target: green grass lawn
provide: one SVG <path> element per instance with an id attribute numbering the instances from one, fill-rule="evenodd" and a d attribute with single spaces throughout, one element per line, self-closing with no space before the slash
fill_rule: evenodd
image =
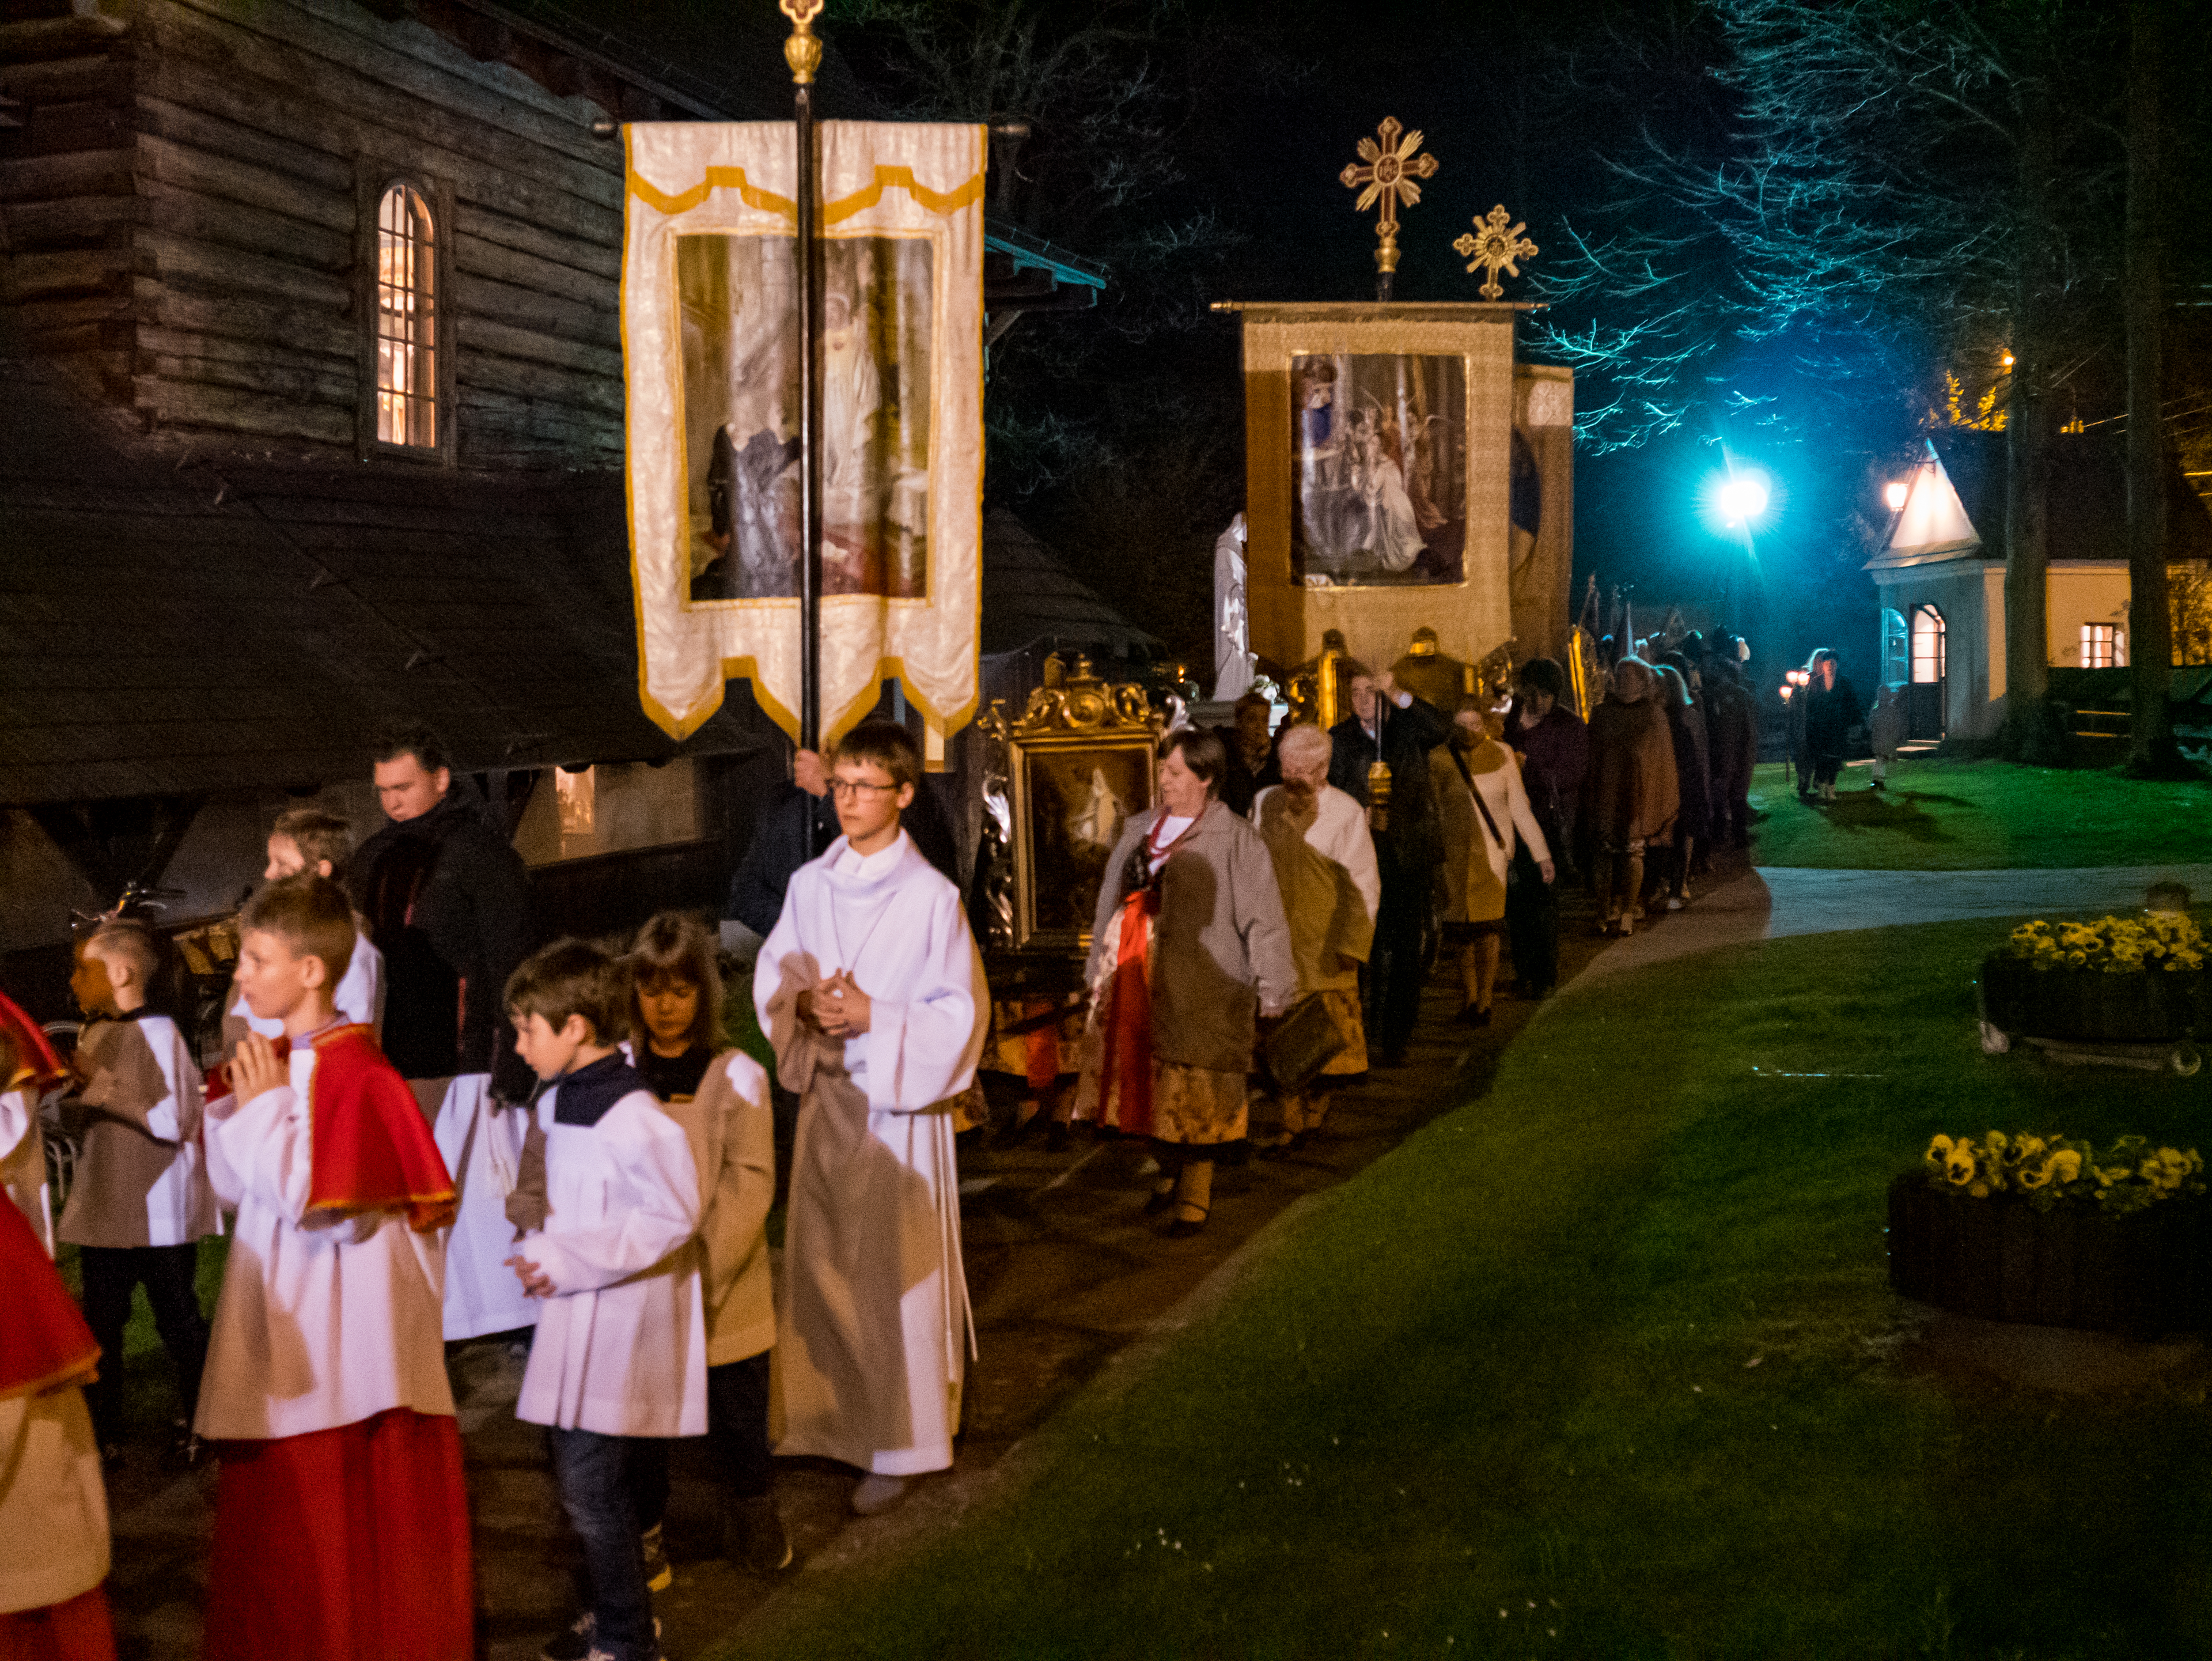
<path id="1" fill-rule="evenodd" d="M 2150 1657 L 2212 1653 L 2212 1442 L 2200 1366 L 2130 1400 L 2038 1394 L 1917 1363 L 1883 1269 L 1883 1189 L 1936 1132 L 2030 1127 L 2100 1140 L 2127 1132 L 2212 1145 L 2208 1083 L 1982 1056 L 1973 1036 L 1972 970 L 2006 924 L 1982 922 L 1787 940 L 1724 951 L 1565 996 L 1511 1047 L 1492 1088 L 1262 1237 L 1237 1289 L 1141 1367 L 1109 1368 L 1015 1457 L 1022 1473 L 927 1545 L 790 1588 L 778 1627 L 721 1654 L 1005 1657 Z"/>
<path id="2" fill-rule="evenodd" d="M 1802 805 L 1779 763 L 1757 767 L 1750 800 L 1766 818 L 1754 827 L 1753 858 L 1760 865 L 1811 867 L 1951 870 L 2212 861 L 2212 782 L 2142 782 L 2106 771 L 2039 769 L 2002 762 L 1905 758 L 1892 769 L 1887 790 L 1873 792 L 1867 767 L 1845 768 L 1834 805 Z"/>

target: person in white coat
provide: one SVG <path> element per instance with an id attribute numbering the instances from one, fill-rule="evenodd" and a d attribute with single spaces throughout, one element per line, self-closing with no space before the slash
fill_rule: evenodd
<path id="1" fill-rule="evenodd" d="M 533 1110 L 544 1143 L 544 1219 L 517 1242 L 509 1262 L 527 1295 L 544 1301 L 516 1409 L 519 1420 L 546 1426 L 561 1500 L 583 1546 L 588 1605 L 565 1635 L 583 1653 L 622 1661 L 655 1661 L 659 1652 L 641 1540 L 641 1514 L 660 1502 L 647 1488 L 665 1482 L 663 1450 L 641 1448 L 641 1440 L 703 1436 L 707 1430 L 707 1341 L 696 1233 L 702 1214 L 700 1182 L 690 1141 L 617 1049 L 629 1029 L 629 979 L 620 962 L 584 942 L 566 939 L 534 953 L 508 979 L 505 993 L 517 1051 L 546 1084 Z"/>
<path id="2" fill-rule="evenodd" d="M 919 750 L 902 727 L 866 721 L 840 742 L 831 785 L 842 835 L 792 878 L 781 914 L 755 966 L 754 998 L 784 1086 L 802 1097 L 793 1161 L 771 1414 L 779 1454 L 833 1457 L 865 1471 L 851 1503 L 864 1516 L 898 1503 L 911 1476 L 950 1467 L 972 1327 L 962 1260 L 951 1099 L 969 1086 L 982 1047 L 989 1004 L 981 963 L 956 887 L 922 857 L 899 825 L 921 775 Z"/>
<path id="3" fill-rule="evenodd" d="M 1364 1074 L 1369 1067 L 1358 989 L 1359 972 L 1370 951 L 1382 890 L 1379 867 L 1365 809 L 1356 799 L 1327 782 L 1334 745 L 1327 730 L 1308 723 L 1285 732 L 1278 750 L 1284 783 L 1260 792 L 1251 816 L 1269 849 L 1288 922 L 1300 997 L 1319 995 L 1344 1046 L 1305 1090 L 1279 1092 L 1282 1131 L 1265 1146 L 1303 1147 L 1320 1128 L 1328 1107 L 1328 1080 Z"/>
<path id="4" fill-rule="evenodd" d="M 1556 866 L 1522 782 L 1517 757 L 1501 742 L 1504 715 L 1470 702 L 1457 713 L 1450 741 L 1431 753 L 1430 767 L 1447 850 L 1444 862 L 1448 901 L 1444 921 L 1444 940 L 1458 946 L 1464 1001 L 1458 1019 L 1468 1025 L 1488 1025 L 1498 970 L 1510 870 L 1516 847 L 1525 842 L 1547 885 L 1555 880 Z"/>

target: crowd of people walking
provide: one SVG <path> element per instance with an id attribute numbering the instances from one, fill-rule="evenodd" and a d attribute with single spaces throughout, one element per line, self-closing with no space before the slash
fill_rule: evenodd
<path id="1" fill-rule="evenodd" d="M 135 1287 L 149 1288 L 181 1405 L 173 1456 L 221 1459 L 204 1654 L 215 1658 L 448 1657 L 468 1650 L 474 1609 L 465 1500 L 444 1345 L 493 1336 L 527 1351 L 516 1416 L 545 1429 L 549 1463 L 584 1564 L 576 1613 L 542 1651 L 552 1661 L 647 1661 L 660 1652 L 650 1597 L 672 1574 L 661 1540 L 672 1441 L 703 1436 L 721 1487 L 729 1555 L 764 1575 L 793 1559 L 769 1488 L 771 1452 L 837 1461 L 856 1472 L 850 1508 L 872 1515 L 952 1460 L 974 1327 L 962 1262 L 957 1135 L 971 1124 L 994 1005 L 911 738 L 874 721 L 797 767 L 792 804 L 771 815 L 737 886 L 764 935 L 750 987 L 771 1068 L 726 1043 L 716 942 L 696 918 L 659 916 L 622 950 L 537 938 L 520 861 L 460 800 L 434 738 L 400 733 L 374 763 L 385 826 L 355 850 L 343 820 L 300 809 L 271 827 L 264 885 L 246 907 L 220 1061 L 208 1069 L 154 998 L 161 943 L 142 922 L 111 917 L 78 940 L 73 986 L 88 1022 L 71 1056 L 0 1000 L 0 1259 L 33 1342 L 0 1343 L 0 1506 L 32 1567 L 0 1569 L 0 1634 L 10 1656 L 108 1657 L 103 1473 L 125 1445 L 120 1336 Z M 1350 712 L 1333 727 L 1268 725 L 1268 705 L 1248 698 L 1228 728 L 1175 727 L 1158 745 L 1157 802 L 1123 823 L 1097 894 L 1072 1116 L 1145 1146 L 1143 1212 L 1171 1239 L 1206 1229 L 1221 1160 L 1310 1146 L 1346 1086 L 1402 1066 L 1438 962 L 1456 979 L 1460 1023 L 1488 1025 L 1507 965 L 1519 996 L 1540 1001 L 1559 983 L 1561 889 L 1582 882 L 1608 933 L 1687 904 L 1716 849 L 1743 845 L 1757 725 L 1730 652 L 1691 638 L 1656 662 L 1620 655 L 1586 725 L 1555 661 L 1522 664 L 1511 688 L 1437 704 L 1356 660 L 1340 665 Z M 58 1227 L 38 1146 L 43 1104 L 66 1097 L 79 1154 Z M 769 1251 L 777 1090 L 797 1105 L 780 1266 Z M 211 1323 L 191 1283 L 201 1242 L 222 1232 L 230 1244 Z M 82 1265 L 82 1320 L 51 1262 L 58 1239 Z"/>

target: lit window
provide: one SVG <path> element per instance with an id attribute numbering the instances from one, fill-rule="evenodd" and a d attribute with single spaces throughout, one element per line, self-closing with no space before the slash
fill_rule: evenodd
<path id="1" fill-rule="evenodd" d="M 432 216 L 422 194 L 408 186 L 395 185 L 384 192 L 379 207 L 377 284 L 377 438 L 386 443 L 434 449 L 438 441 L 436 387 L 435 234 Z"/>
<path id="2" fill-rule="evenodd" d="M 2082 666 L 2093 668 L 2126 667 L 2125 638 L 2114 624 L 2084 624 L 2081 631 L 2081 655 Z"/>
<path id="3" fill-rule="evenodd" d="M 1942 682 L 1946 673 L 1946 624 L 1938 609 L 1930 604 L 1916 606 L 1911 619 L 1911 678 L 1913 684 L 1928 684 Z"/>

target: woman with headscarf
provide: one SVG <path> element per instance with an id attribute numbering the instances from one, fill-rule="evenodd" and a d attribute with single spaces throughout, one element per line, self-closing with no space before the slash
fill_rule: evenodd
<path id="1" fill-rule="evenodd" d="M 1607 681 L 1607 694 L 1589 721 L 1590 763 L 1583 795 L 1583 829 L 1594 851 L 1594 869 L 1604 918 L 1600 932 L 1630 935 L 1638 912 L 1647 846 L 1668 840 L 1680 809 L 1680 789 L 1668 720 L 1656 697 L 1657 679 L 1650 664 L 1631 654 L 1617 662 Z"/>
<path id="2" fill-rule="evenodd" d="M 1668 721 L 1680 803 L 1662 887 L 1667 910 L 1680 910 L 1692 897 L 1686 884 L 1695 852 L 1708 843 L 1712 824 L 1711 782 L 1708 734 L 1704 716 L 1680 663 L 1662 663 L 1656 670 L 1661 678 L 1660 700 Z"/>
<path id="3" fill-rule="evenodd" d="M 1830 648 L 1815 649 L 1806 666 L 1810 679 L 1803 693 L 1806 744 L 1812 763 L 1811 782 L 1820 800 L 1832 803 L 1849 730 L 1861 720 L 1862 706 L 1853 684 L 1841 674 L 1837 653 Z"/>
<path id="4" fill-rule="evenodd" d="M 1087 979 L 1093 993 L 1075 1116 L 1152 1141 L 1160 1171 L 1146 1212 L 1176 1210 L 1170 1236 L 1195 1235 L 1209 1216 L 1214 1151 L 1249 1136 L 1248 1082 L 1259 1015 L 1280 1015 L 1297 995 L 1297 974 L 1273 861 L 1260 832 L 1217 799 L 1227 758 L 1221 739 L 1212 731 L 1185 727 L 1169 733 L 1158 746 L 1158 804 L 1128 818 L 1100 887 Z"/>
<path id="5" fill-rule="evenodd" d="M 1518 758 L 1499 739 L 1504 729 L 1504 715 L 1469 697 L 1456 714 L 1449 742 L 1430 755 L 1431 778 L 1445 834 L 1448 907 L 1443 925 L 1444 940 L 1457 944 L 1464 998 L 1457 1019 L 1473 1025 L 1488 1025 L 1499 959 L 1499 939 L 1507 913 L 1509 884 L 1517 850 L 1526 848 L 1546 885 L 1556 877 L 1551 850 L 1526 794 Z"/>

